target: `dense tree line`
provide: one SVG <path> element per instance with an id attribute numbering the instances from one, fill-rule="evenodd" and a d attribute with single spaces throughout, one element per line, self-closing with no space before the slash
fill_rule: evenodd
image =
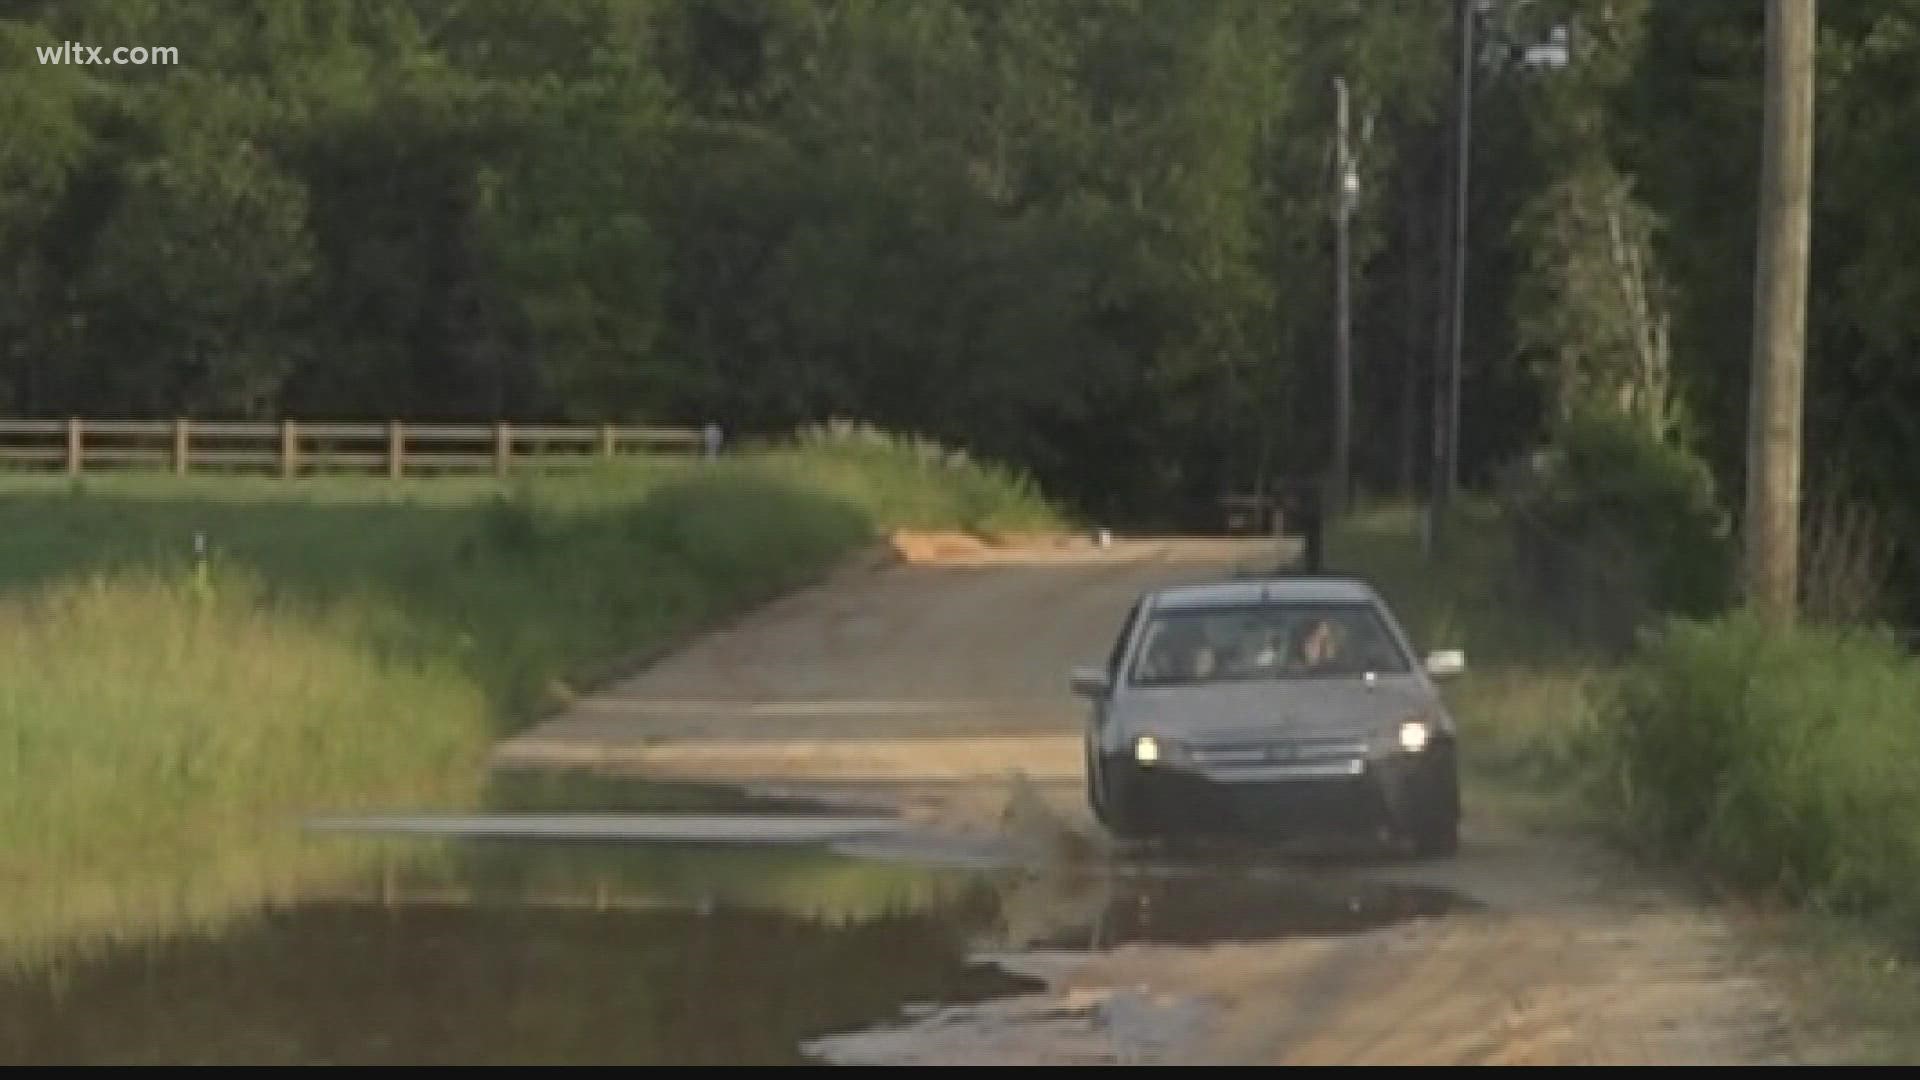
<path id="1" fill-rule="evenodd" d="M 1016 461 L 1110 513 L 1214 498 L 1220 487 L 1320 467 L 1325 356 L 1329 341 L 1332 75 L 1346 73 L 1368 121 L 1367 179 L 1421 192 L 1431 180 L 1399 181 L 1394 132 L 1430 120 L 1446 82 L 1445 3 L 1098 0 L 417 0 L 152 0 L 15 3 L 0 27 L 0 240 L 8 253 L 0 295 L 0 409 L 17 414 L 717 420 L 759 431 L 840 414 L 920 431 Z M 32 50 L 61 42 L 177 45 L 178 67 L 43 66 Z M 1362 220 L 1361 254 L 1388 247 L 1388 217 L 1372 211 Z"/>
<path id="2" fill-rule="evenodd" d="M 1523 364 L 1569 360 L 1612 406 L 1640 416 L 1650 436 L 1705 456 L 1728 509 L 1738 512 L 1742 493 L 1752 340 L 1765 25 L 1762 0 L 1597 0 L 1535 13 L 1575 25 L 1576 67 L 1533 112 L 1536 148 L 1553 145 L 1545 132 L 1565 134 L 1551 152 L 1558 176 L 1531 193 L 1515 232 L 1522 271 L 1504 286 Z M 1920 113 L 1920 4 L 1910 0 L 1819 5 L 1813 240 L 1808 319 L 1804 499 L 1817 550 L 1832 547 L 1836 505 L 1867 509 L 1903 599 L 1885 613 L 1910 621 L 1920 614 L 1920 506 L 1907 479 L 1920 463 L 1920 302 L 1920 266 L 1910 254 L 1920 211 L 1910 124 Z M 1585 255 L 1565 240 L 1588 233 Z M 1500 354 L 1483 350 L 1476 359 L 1497 367 Z"/>
<path id="3" fill-rule="evenodd" d="M 0 10 L 0 411 L 15 414 L 717 420 L 752 432 L 843 414 L 932 435 L 1023 465 L 1097 513 L 1166 518 L 1208 511 L 1221 491 L 1324 466 L 1333 326 L 1333 75 L 1353 86 L 1362 193 L 1356 224 L 1356 469 L 1372 490 L 1424 486 L 1442 345 L 1457 29 L 1453 0 L 302 0 L 16 0 Z M 1462 447 L 1473 481 L 1596 406 L 1707 457 L 1726 491 L 1738 491 L 1750 320 L 1762 30 L 1759 0 L 1499 0 L 1477 14 Z M 1920 0 L 1824 6 L 1809 475 L 1867 494 L 1910 530 L 1916 505 L 1899 483 L 1920 452 L 1920 373 L 1906 359 L 1920 330 L 1920 275 L 1904 256 L 1916 200 L 1909 121 L 1920 107 Z M 33 50 L 62 41 L 178 46 L 177 67 L 41 65 Z M 1566 66 L 1526 62 L 1557 31 L 1569 46 Z"/>

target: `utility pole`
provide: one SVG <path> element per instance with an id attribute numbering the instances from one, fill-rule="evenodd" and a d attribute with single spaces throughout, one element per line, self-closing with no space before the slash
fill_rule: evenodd
<path id="1" fill-rule="evenodd" d="M 1447 338 L 1444 364 L 1437 364 L 1434 446 L 1435 457 L 1427 522 L 1427 546 L 1430 555 L 1438 552 L 1444 534 L 1443 524 L 1458 488 L 1461 408 L 1460 395 L 1467 268 L 1468 206 L 1471 139 L 1475 0 L 1456 0 L 1458 56 L 1454 174 L 1452 179 L 1451 258 L 1448 269 Z"/>
<path id="2" fill-rule="evenodd" d="M 1459 0 L 1460 35 L 1458 132 L 1457 137 L 1453 243 L 1454 249 L 1447 385 L 1447 441 L 1443 507 L 1450 506 L 1459 489 L 1461 412 L 1461 383 L 1468 262 L 1468 240 L 1472 113 L 1473 103 L 1474 0 Z"/>
<path id="3" fill-rule="evenodd" d="M 1456 166 L 1453 294 L 1448 371 L 1448 410 L 1447 493 L 1449 505 L 1459 489 L 1462 416 L 1461 391 L 1465 310 L 1468 271 L 1469 179 L 1472 147 L 1473 69 L 1474 30 L 1472 0 L 1461 0 L 1462 10 L 1459 132 Z"/>
<path id="4" fill-rule="evenodd" d="M 1814 118 L 1814 42 L 1817 0 L 1766 0 L 1765 104 L 1748 440 L 1744 568 L 1746 597 L 1766 623 L 1781 627 L 1794 621 L 1797 605 L 1799 501 Z"/>
<path id="5" fill-rule="evenodd" d="M 1431 254 L 1435 285 L 1431 310 L 1433 319 L 1430 361 L 1420 373 L 1420 382 L 1429 412 L 1426 480 L 1428 487 L 1422 534 L 1422 553 L 1429 561 L 1437 556 L 1440 540 L 1440 517 L 1444 502 L 1444 466 L 1446 442 L 1446 356 L 1448 350 L 1451 294 L 1453 206 L 1450 183 L 1443 183 L 1435 204 L 1436 229 Z M 1444 151 L 1436 155 L 1439 159 L 1437 174 L 1446 175 L 1449 156 Z"/>
<path id="6" fill-rule="evenodd" d="M 1351 449 L 1352 347 L 1350 305 L 1350 221 L 1358 192 L 1358 178 L 1349 149 L 1349 94 L 1343 77 L 1335 77 L 1336 107 L 1336 321 L 1334 431 L 1329 488 L 1326 498 L 1329 518 L 1344 513 L 1351 490 Z"/>

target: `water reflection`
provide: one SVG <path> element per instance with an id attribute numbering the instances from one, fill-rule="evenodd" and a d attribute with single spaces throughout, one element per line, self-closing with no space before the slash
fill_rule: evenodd
<path id="1" fill-rule="evenodd" d="M 992 892 L 977 880 L 817 852 L 638 847 L 614 844 L 481 843 L 443 848 L 436 859 L 390 870 L 331 898 L 274 908 L 216 934 L 119 945 L 50 969 L 0 976 L 0 1063 L 175 1063 L 196 1064 L 795 1063 L 799 1044 L 810 1036 L 889 1020 L 904 1000 L 971 1000 L 1030 988 L 1026 981 L 969 960 L 970 932 L 993 914 Z"/>
<path id="2" fill-rule="evenodd" d="M 380 852 L 373 872 L 188 933 L 132 933 L 0 974 L 0 1064 L 360 1064 L 797 1063 L 808 1037 L 891 1020 L 906 1000 L 977 1000 L 1030 988 L 1030 982 L 969 959 L 973 931 L 993 916 L 993 890 L 978 877 L 804 848 L 507 841 L 411 843 L 339 838 L 339 851 Z M 502 776 L 488 795 L 489 808 L 520 811 L 807 812 L 810 806 L 743 801 L 731 792 L 657 786 L 570 774 Z"/>
<path id="3" fill-rule="evenodd" d="M 483 905 L 323 903 L 275 912 L 226 937 L 123 948 L 54 979 L 17 977 L 0 980 L 0 1059 L 8 1063 L 352 1064 L 797 1063 L 804 1038 L 888 1019 L 905 999 L 972 1000 L 1024 988 L 1013 976 L 966 961 L 964 945 L 952 922 L 926 913 L 887 916 L 831 928 L 772 910 L 597 910 Z"/>
<path id="4" fill-rule="evenodd" d="M 981 948 L 1104 948 L 1137 943 L 1182 945 L 1355 931 L 1448 912 L 1461 902 L 1447 893 L 1339 881 L 1337 875 L 1217 860 L 1154 866 L 1130 863 L 998 870 L 932 868 L 899 858 L 861 858 L 810 848 L 494 840 L 400 845 L 382 840 L 379 870 L 325 892 L 314 890 L 206 930 L 67 951 L 59 963 L 0 973 L 0 1064 L 777 1064 L 802 1062 L 801 1044 L 820 1035 L 892 1023 L 907 1002 L 961 1003 L 1040 988 L 972 958 Z M 768 811 L 729 794 L 523 776 L 494 791 L 496 810 Z"/>
<path id="5" fill-rule="evenodd" d="M 1220 871 L 1175 873 L 1145 872 L 1040 878 L 1029 884 L 1030 896 L 1012 889 L 1001 900 L 1001 918 L 1012 936 L 1031 948 L 1104 950 L 1134 944 L 1193 946 L 1363 932 L 1477 907 L 1474 903 L 1448 890 L 1365 880 L 1328 878 L 1286 871 L 1252 874 Z"/>

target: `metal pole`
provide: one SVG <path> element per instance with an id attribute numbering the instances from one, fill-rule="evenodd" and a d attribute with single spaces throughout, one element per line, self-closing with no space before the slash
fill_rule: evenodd
<path id="1" fill-rule="evenodd" d="M 1461 384 L 1464 318 L 1468 256 L 1468 207 L 1473 75 L 1473 0 L 1459 0 L 1460 35 L 1459 106 L 1455 189 L 1453 297 L 1448 364 L 1447 410 L 1448 414 L 1445 489 L 1448 505 L 1458 491 L 1460 471 Z"/>
<path id="2" fill-rule="evenodd" d="M 1438 173 L 1446 178 L 1435 204 L 1436 228 L 1431 255 L 1436 284 L 1431 311 L 1433 316 L 1430 362 L 1421 373 L 1423 389 L 1427 391 L 1428 427 L 1425 512 L 1423 517 L 1422 554 L 1429 560 L 1436 558 L 1442 538 L 1442 521 L 1446 500 L 1445 459 L 1447 440 L 1446 358 L 1449 352 L 1453 261 L 1452 235 L 1454 229 L 1450 163 L 1451 141 L 1446 141 L 1439 154 Z"/>
<path id="3" fill-rule="evenodd" d="M 1348 89 L 1344 79 L 1337 76 L 1334 80 L 1336 96 L 1337 157 L 1336 164 L 1336 319 L 1334 443 L 1327 512 L 1334 517 L 1344 512 L 1350 489 L 1350 441 L 1352 384 L 1351 353 L 1349 223 L 1357 187 L 1357 178 L 1350 159 L 1348 141 L 1349 117 Z"/>

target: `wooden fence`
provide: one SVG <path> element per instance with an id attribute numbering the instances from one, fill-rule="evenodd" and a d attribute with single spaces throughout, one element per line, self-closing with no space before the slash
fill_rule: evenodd
<path id="1" fill-rule="evenodd" d="M 128 421 L 66 419 L 62 420 L 0 420 L 0 466 L 60 469 L 74 475 L 101 467 L 148 468 L 183 474 L 199 469 L 270 472 L 289 477 L 315 472 L 373 472 L 398 477 L 412 473 L 491 472 L 502 476 L 515 467 L 575 466 L 640 455 L 717 453 L 701 430 L 618 426 L 458 425 L 391 423 Z"/>

